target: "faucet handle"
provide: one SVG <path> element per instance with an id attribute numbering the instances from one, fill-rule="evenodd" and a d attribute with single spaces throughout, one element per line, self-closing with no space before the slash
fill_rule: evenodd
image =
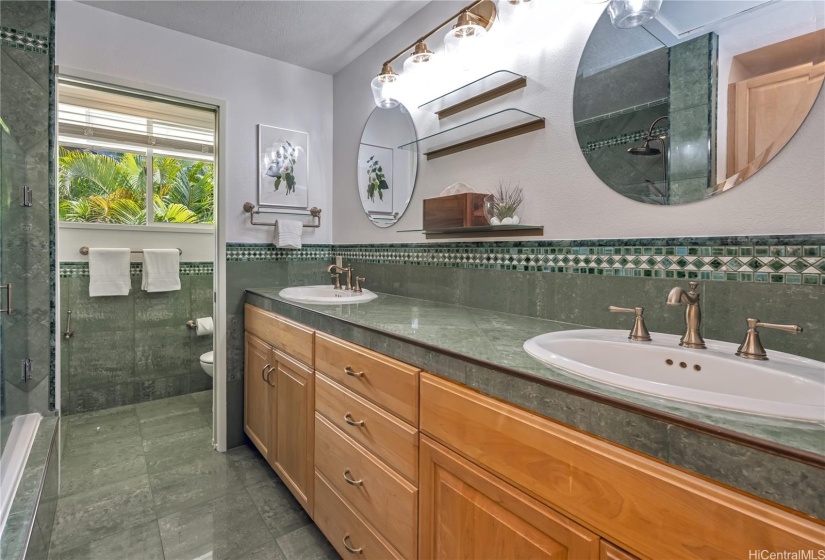
<path id="1" fill-rule="evenodd" d="M 635 319 L 633 328 L 628 337 L 630 340 L 640 342 L 648 342 L 652 340 L 649 332 L 646 327 L 643 317 L 644 309 L 643 307 L 625 308 L 613 306 L 609 306 L 608 311 L 612 313 L 631 313 L 635 314 Z"/>
<path id="2" fill-rule="evenodd" d="M 356 276 L 355 279 L 355 284 L 353 290 L 354 293 L 362 293 L 362 289 L 360 283 L 366 281 L 366 278 Z"/>
<path id="3" fill-rule="evenodd" d="M 768 360 L 767 353 L 762 345 L 757 328 L 766 328 L 783 331 L 792 334 L 798 334 L 804 331 L 801 326 L 795 325 L 784 325 L 768 323 L 762 323 L 757 319 L 747 318 L 748 330 L 744 340 L 737 350 L 736 355 L 746 359 L 761 360 Z"/>

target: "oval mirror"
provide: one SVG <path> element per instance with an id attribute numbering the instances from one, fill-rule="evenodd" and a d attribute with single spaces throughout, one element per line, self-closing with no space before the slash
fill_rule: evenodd
<path id="1" fill-rule="evenodd" d="M 374 225 L 381 227 L 388 227 L 396 223 L 404 213 L 411 199 L 416 179 L 418 160 L 417 151 L 398 149 L 403 145 L 417 140 L 416 132 L 413 121 L 408 111 L 401 103 L 392 108 L 375 108 L 368 119 L 362 134 L 358 156 L 357 178 L 359 195 L 364 210 Z"/>
<path id="2" fill-rule="evenodd" d="M 629 198 L 646 203 L 674 205 L 702 200 L 738 186 L 762 168 L 783 148 L 805 120 L 820 91 L 825 73 L 825 3 L 820 0 L 664 0 L 656 17 L 640 26 L 622 29 L 614 25 L 608 9 L 598 21 L 584 49 L 576 77 L 573 112 L 579 146 L 595 174 L 613 190 Z"/>

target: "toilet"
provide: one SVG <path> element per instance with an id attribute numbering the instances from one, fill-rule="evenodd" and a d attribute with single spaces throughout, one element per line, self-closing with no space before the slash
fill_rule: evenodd
<path id="1" fill-rule="evenodd" d="M 209 351 L 204 353 L 200 357 L 200 364 L 203 370 L 211 377 L 213 377 L 214 366 L 213 363 L 213 351 Z"/>

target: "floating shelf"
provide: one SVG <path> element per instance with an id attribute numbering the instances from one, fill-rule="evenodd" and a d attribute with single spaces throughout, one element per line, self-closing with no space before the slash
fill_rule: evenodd
<path id="1" fill-rule="evenodd" d="M 417 151 L 426 155 L 428 160 L 448 155 L 541 129 L 545 127 L 545 118 L 514 108 L 509 108 L 445 130 L 403 145 L 398 148 Z"/>
<path id="2" fill-rule="evenodd" d="M 527 83 L 526 77 L 507 70 L 498 70 L 419 106 L 419 109 L 435 113 L 441 119 L 451 116 L 465 110 L 519 89 L 526 87 Z"/>
<path id="3" fill-rule="evenodd" d="M 539 236 L 543 235 L 543 226 L 529 225 L 517 224 L 519 225 L 475 226 L 449 228 L 430 230 L 399 230 L 398 233 L 403 233 L 418 232 L 422 233 L 429 239 L 433 239 L 453 237 L 504 237 L 527 236 Z"/>

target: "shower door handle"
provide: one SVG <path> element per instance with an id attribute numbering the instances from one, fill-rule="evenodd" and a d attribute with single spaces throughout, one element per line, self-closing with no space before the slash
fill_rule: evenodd
<path id="1" fill-rule="evenodd" d="M 6 295 L 5 308 L 0 308 L 0 313 L 12 314 L 11 298 L 12 290 L 12 286 L 11 282 L 6 284 L 0 285 L 0 290 L 6 290 Z"/>

